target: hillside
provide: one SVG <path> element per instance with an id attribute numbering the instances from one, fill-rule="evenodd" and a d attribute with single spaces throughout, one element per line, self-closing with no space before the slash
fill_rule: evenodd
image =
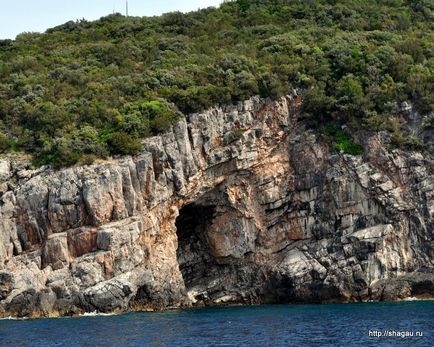
<path id="1" fill-rule="evenodd" d="M 345 124 L 351 128 L 370 131 L 387 130 L 391 135 L 391 146 L 423 149 L 424 143 L 408 134 L 400 119 L 399 111 L 403 102 L 409 103 L 420 115 L 429 115 L 433 109 L 434 36 L 433 31 L 434 6 L 430 0 L 407 1 L 403 0 L 347 0 L 294 1 L 286 0 L 240 0 L 225 3 L 219 8 L 210 8 L 185 14 L 175 12 L 156 17 L 125 17 L 119 14 L 111 15 L 94 22 L 69 22 L 42 33 L 23 33 L 14 40 L 0 40 L 0 152 L 21 151 L 32 154 L 36 165 L 51 164 L 56 167 L 92 162 L 96 158 L 104 158 L 114 154 L 136 154 L 140 149 L 140 139 L 166 131 L 182 115 L 200 111 L 218 104 L 229 104 L 245 100 L 254 95 L 275 99 L 295 89 L 303 91 L 303 116 L 311 127 L 318 128 L 336 140 L 337 149 L 356 154 L 363 150 L 336 127 Z M 432 116 L 424 118 L 424 127 L 431 128 L 434 122 Z"/>
<path id="2" fill-rule="evenodd" d="M 363 138 L 364 156 L 335 153 L 315 129 L 308 129 L 301 113 L 299 96 L 292 94 L 274 101 L 253 97 L 234 106 L 216 107 L 181 119 L 167 133 L 143 140 L 141 153 L 92 164 L 56 170 L 42 167 L 32 170 L 18 161 L 0 159 L 0 317 L 30 317 L 72 315 L 87 312 L 111 312 L 236 304 L 292 303 L 384 301 L 434 297 L 434 164 L 432 157 L 410 151 L 387 148 L 383 132 Z"/>

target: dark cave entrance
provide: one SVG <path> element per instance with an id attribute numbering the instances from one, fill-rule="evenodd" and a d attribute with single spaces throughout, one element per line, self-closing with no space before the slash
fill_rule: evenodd
<path id="1" fill-rule="evenodd" d="M 255 289 L 262 285 L 263 278 L 255 265 L 251 262 L 249 251 L 245 255 L 237 256 L 230 252 L 236 252 L 238 247 L 244 247 L 242 243 L 243 239 L 234 238 L 232 233 L 236 227 L 242 228 L 242 224 L 237 223 L 238 216 L 230 207 L 225 194 L 214 191 L 203 196 L 194 202 L 181 208 L 175 223 L 178 241 L 177 258 L 179 266 L 189 298 L 196 304 L 212 305 L 227 302 L 255 302 Z M 261 282 L 256 282 L 259 277 Z"/>
<path id="2" fill-rule="evenodd" d="M 180 269 L 187 289 L 198 284 L 211 275 L 216 265 L 216 260 L 210 253 L 207 238 L 207 229 L 211 226 L 215 213 L 215 206 L 205 206 L 193 203 L 183 207 L 179 212 L 179 216 L 176 220 L 176 225 L 178 241 L 177 256 Z"/>

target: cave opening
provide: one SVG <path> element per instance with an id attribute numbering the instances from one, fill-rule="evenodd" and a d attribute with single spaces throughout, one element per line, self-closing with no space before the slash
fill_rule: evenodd
<path id="1" fill-rule="evenodd" d="M 259 288 L 263 280 L 261 273 L 257 271 L 257 267 L 252 262 L 252 253 L 244 232 L 245 226 L 236 211 L 229 206 L 227 196 L 218 191 L 212 191 L 180 209 L 175 223 L 178 242 L 177 255 L 178 262 L 188 296 L 196 304 L 210 305 L 229 302 L 254 302 L 257 295 L 252 288 Z"/>
<path id="2" fill-rule="evenodd" d="M 216 208 L 212 205 L 206 206 L 193 203 L 182 207 L 176 220 L 176 227 L 178 240 L 177 257 L 179 265 L 184 281 L 186 288 L 188 289 L 198 284 L 211 274 L 212 268 L 216 266 L 216 261 L 210 251 L 207 239 L 207 229 L 211 226 L 215 213 Z"/>

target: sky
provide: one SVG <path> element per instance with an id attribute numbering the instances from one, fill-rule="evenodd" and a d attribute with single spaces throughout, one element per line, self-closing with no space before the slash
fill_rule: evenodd
<path id="1" fill-rule="evenodd" d="M 43 32 L 47 29 L 64 23 L 70 20 L 83 19 L 94 20 L 114 12 L 125 13 L 125 0 L 0 0 L 0 39 L 14 39 L 17 34 L 24 32 Z M 212 6 L 218 6 L 223 0 L 128 0 L 129 8 L 129 14 L 132 16 L 148 16 L 157 15 L 172 11 L 179 11 L 186 12 Z"/>

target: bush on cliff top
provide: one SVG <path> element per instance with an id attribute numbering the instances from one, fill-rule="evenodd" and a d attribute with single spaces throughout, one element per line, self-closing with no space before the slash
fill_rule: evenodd
<path id="1" fill-rule="evenodd" d="M 297 87 L 306 89 L 303 109 L 312 125 L 334 122 L 363 126 L 375 123 L 377 129 L 384 128 L 383 122 L 396 112 L 395 104 L 410 99 L 420 112 L 430 112 L 433 107 L 433 30 L 434 7 L 429 0 L 384 0 L 380 1 L 332 0 L 305 1 L 277 0 L 239 0 L 223 3 L 219 9 L 211 8 L 185 14 L 175 12 L 156 17 L 125 17 L 115 13 L 94 22 L 81 21 L 65 23 L 44 33 L 22 33 L 14 40 L 0 40 L 0 123 L 7 125 L 2 129 L 1 150 L 9 149 L 11 142 L 18 149 L 32 153 L 39 163 L 50 163 L 60 166 L 114 154 L 135 154 L 139 148 L 140 138 L 163 132 L 175 122 L 181 111 L 185 113 L 200 111 L 215 104 L 237 102 L 256 94 L 276 98 Z"/>
<path id="2" fill-rule="evenodd" d="M 322 133 L 328 137 L 328 138 L 334 142 L 334 147 L 336 151 L 342 152 L 346 154 L 355 155 L 359 155 L 363 153 L 363 148 L 360 144 L 354 143 L 352 138 L 350 134 L 346 131 L 342 130 L 335 126 L 329 124 L 322 128 Z"/>

